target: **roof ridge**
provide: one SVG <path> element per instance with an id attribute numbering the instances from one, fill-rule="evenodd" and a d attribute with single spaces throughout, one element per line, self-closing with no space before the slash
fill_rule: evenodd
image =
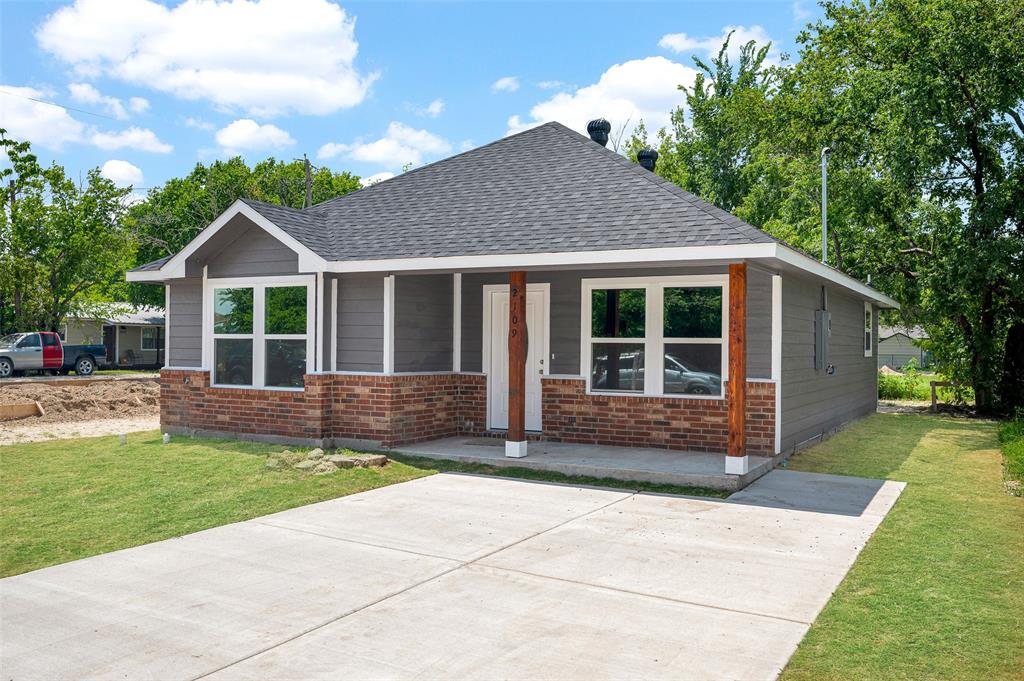
<path id="1" fill-rule="evenodd" d="M 763 230 L 704 200 L 692 193 L 662 177 L 635 164 L 616 152 L 598 144 L 560 123 L 554 121 L 560 131 L 570 133 L 569 137 L 578 143 L 598 153 L 603 151 L 608 154 L 609 158 L 628 165 L 631 169 L 642 171 L 637 174 L 664 191 L 678 198 L 686 201 L 692 206 L 728 228 L 740 237 L 747 236 L 734 224 L 713 211 L 721 211 L 731 218 L 775 241 L 780 241 Z"/>

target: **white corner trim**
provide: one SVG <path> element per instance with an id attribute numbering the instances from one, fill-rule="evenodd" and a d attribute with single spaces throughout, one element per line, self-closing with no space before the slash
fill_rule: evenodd
<path id="1" fill-rule="evenodd" d="M 509 458 L 525 458 L 527 454 L 528 445 L 527 441 L 514 442 L 506 440 L 505 445 L 505 456 Z"/>
<path id="2" fill-rule="evenodd" d="M 783 313 L 782 294 L 782 275 L 772 275 L 772 332 L 771 349 L 772 353 L 771 368 L 771 374 L 775 385 L 774 450 L 775 454 L 781 453 L 781 432 L 782 396 L 781 392 L 782 362 L 782 317 Z"/>
<path id="3" fill-rule="evenodd" d="M 337 314 L 338 306 L 338 278 L 334 277 L 331 281 L 331 309 L 330 352 L 330 371 L 337 371 L 337 351 L 338 329 L 338 318 Z"/>
<path id="4" fill-rule="evenodd" d="M 462 274 L 457 272 L 452 275 L 453 279 L 453 317 L 452 370 L 455 374 L 461 371 L 461 335 L 462 313 Z"/>
<path id="5" fill-rule="evenodd" d="M 135 282 L 162 281 L 171 278 L 180 278 L 186 276 L 185 267 L 188 258 L 219 231 L 233 218 L 238 215 L 243 215 L 297 254 L 299 271 L 322 271 L 326 269 L 327 261 L 297 240 L 240 199 L 238 199 L 216 219 L 181 250 L 157 270 L 133 272 L 126 272 L 126 280 Z"/>
<path id="6" fill-rule="evenodd" d="M 383 326 L 383 372 L 389 374 L 394 372 L 395 328 L 395 275 L 388 275 L 384 277 Z"/>
<path id="7" fill-rule="evenodd" d="M 171 306 L 171 289 L 170 284 L 165 284 L 165 307 L 164 330 L 164 350 L 163 363 L 164 367 L 169 365 L 170 336 Z M 65 338 L 67 333 L 65 329 Z"/>
<path id="8" fill-rule="evenodd" d="M 323 272 L 316 272 L 316 290 L 315 319 L 314 325 L 315 333 L 315 355 L 313 365 L 314 372 L 323 371 L 323 363 L 324 337 L 325 331 L 323 322 L 324 308 L 324 276 Z"/>
<path id="9" fill-rule="evenodd" d="M 728 475 L 742 475 L 748 473 L 750 468 L 748 455 L 740 456 L 727 456 L 725 458 L 725 473 Z"/>

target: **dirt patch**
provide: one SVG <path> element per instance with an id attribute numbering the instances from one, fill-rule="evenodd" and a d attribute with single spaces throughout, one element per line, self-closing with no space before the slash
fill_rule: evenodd
<path id="1" fill-rule="evenodd" d="M 34 419 L 24 419 L 0 424 L 0 446 L 63 439 L 91 437 L 157 430 L 160 426 L 158 415 L 126 419 L 103 419 L 80 421 L 39 423 Z"/>
<path id="2" fill-rule="evenodd" d="M 46 413 L 40 417 L 33 417 L 3 424 L 0 428 L 36 424 L 151 417 L 159 416 L 159 384 L 152 381 L 111 381 L 103 382 L 51 386 L 43 383 L 0 386 L 0 405 L 36 401 L 41 403 Z"/>

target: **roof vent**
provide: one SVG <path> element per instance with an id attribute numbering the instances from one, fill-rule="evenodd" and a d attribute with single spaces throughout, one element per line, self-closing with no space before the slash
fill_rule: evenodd
<path id="1" fill-rule="evenodd" d="M 659 155 L 657 151 L 649 148 L 641 149 L 637 154 L 637 161 L 642 167 L 654 173 L 657 159 Z"/>
<path id="2" fill-rule="evenodd" d="M 587 131 L 591 139 L 602 146 L 606 146 L 609 139 L 609 134 L 611 130 L 611 126 L 610 122 L 603 118 L 599 118 L 591 121 L 587 124 Z"/>

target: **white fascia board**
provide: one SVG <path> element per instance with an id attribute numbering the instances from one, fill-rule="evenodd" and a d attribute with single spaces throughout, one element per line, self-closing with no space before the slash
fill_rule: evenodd
<path id="1" fill-rule="evenodd" d="M 694 260 L 728 260 L 773 257 L 775 243 L 716 246 L 682 247 L 596 251 L 513 254 L 457 256 L 369 260 L 333 261 L 327 263 L 327 271 L 348 273 L 369 272 L 456 270 L 491 268 L 515 268 L 572 265 L 593 265 Z"/>
<path id="2" fill-rule="evenodd" d="M 900 303 L 888 296 L 856 279 L 791 248 L 782 244 L 776 244 L 776 253 L 774 257 L 783 262 L 816 276 L 826 279 L 854 292 L 869 300 L 876 302 L 881 306 L 900 310 Z"/>
<path id="3" fill-rule="evenodd" d="M 157 270 L 130 272 L 126 272 L 126 280 L 135 282 L 158 281 L 184 277 L 187 259 L 231 220 L 235 216 L 241 214 L 264 230 L 298 255 L 298 269 L 303 272 L 322 272 L 326 270 L 326 261 L 239 198 L 215 220 L 182 249 Z"/>

